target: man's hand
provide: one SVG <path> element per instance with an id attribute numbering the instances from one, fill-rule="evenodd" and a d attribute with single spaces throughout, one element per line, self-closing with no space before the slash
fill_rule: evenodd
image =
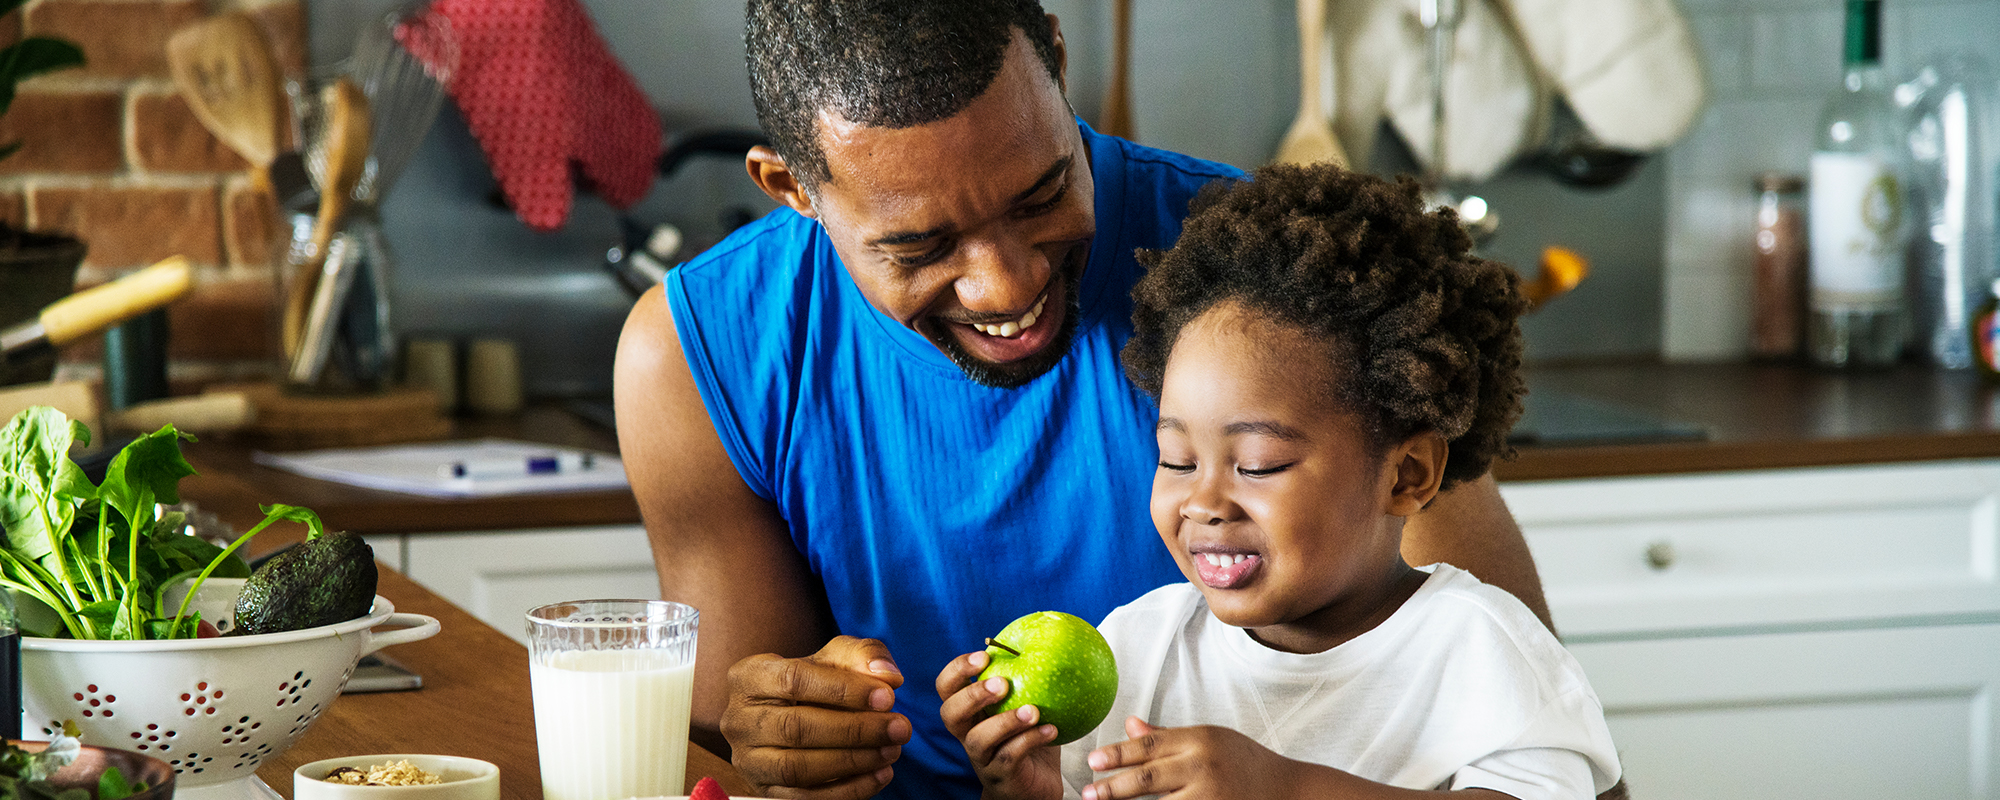
<path id="1" fill-rule="evenodd" d="M 1059 748 L 1048 746 L 1058 734 L 1054 725 L 1039 724 L 1039 710 L 1030 704 L 1010 713 L 987 716 L 984 710 L 1005 697 L 1010 685 L 1000 677 L 977 683 L 973 682 L 988 665 L 991 658 L 983 651 L 958 656 L 937 676 L 936 687 L 943 702 L 940 713 L 948 729 L 961 742 L 982 783 L 984 800 L 1047 800 L 1063 796 Z"/>
<path id="2" fill-rule="evenodd" d="M 890 783 L 894 764 L 913 732 L 908 719 L 892 711 L 895 690 L 904 681 L 886 647 L 878 640 L 839 636 L 811 656 L 795 660 L 767 654 L 739 660 L 728 672 L 728 701 L 720 725 L 731 747 L 733 764 L 744 777 L 772 797 L 842 800 L 870 797 Z"/>
<path id="3" fill-rule="evenodd" d="M 1096 749 L 1086 757 L 1093 771 L 1125 770 L 1085 786 L 1081 793 L 1083 800 L 1107 800 L 1173 793 L 1175 797 L 1234 797 L 1287 798 L 1297 787 L 1292 768 L 1299 763 L 1278 755 L 1235 730 L 1216 726 L 1156 728 L 1133 716 L 1124 723 L 1128 740 Z"/>

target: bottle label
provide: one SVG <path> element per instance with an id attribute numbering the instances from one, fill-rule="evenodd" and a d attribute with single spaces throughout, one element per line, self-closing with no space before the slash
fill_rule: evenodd
<path id="1" fill-rule="evenodd" d="M 1986 373 L 2000 375 L 2000 325 L 1996 325 L 1996 321 L 2000 321 L 2000 311 L 1990 308 L 1974 318 L 1973 327 L 1973 343 L 1975 351 L 1976 366 Z"/>
<path id="2" fill-rule="evenodd" d="M 1898 309 L 1903 291 L 1902 238 L 1906 215 L 1903 188 L 1889 164 L 1874 154 L 1817 152 L 1812 155 L 1810 219 L 1811 264 L 1811 306 L 1818 311 L 1892 311 Z"/>

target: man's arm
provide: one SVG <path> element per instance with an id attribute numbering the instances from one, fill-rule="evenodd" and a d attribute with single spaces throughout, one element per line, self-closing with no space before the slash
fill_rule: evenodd
<path id="1" fill-rule="evenodd" d="M 1443 561 L 1465 570 L 1484 582 L 1502 588 L 1521 600 L 1552 632 L 1554 628 L 1535 565 L 1520 530 L 1501 497 L 1490 472 L 1475 481 L 1464 483 L 1440 495 L 1405 525 L 1402 549 L 1407 562 L 1417 566 Z"/>
<path id="2" fill-rule="evenodd" d="M 774 506 L 748 489 L 725 451 L 691 376 L 663 290 L 659 286 L 645 293 L 628 318 L 620 338 L 615 367 L 615 404 L 621 456 L 645 523 L 664 598 L 689 604 L 701 612 L 692 721 L 696 743 L 726 757 L 731 753 L 721 734 L 721 720 L 728 696 L 727 670 L 741 659 L 766 652 L 796 658 L 811 654 L 836 634 L 821 586 L 791 543 L 787 528 Z"/>

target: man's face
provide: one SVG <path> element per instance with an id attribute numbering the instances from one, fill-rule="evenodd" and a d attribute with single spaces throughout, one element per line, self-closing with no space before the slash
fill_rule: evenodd
<path id="1" fill-rule="evenodd" d="M 1093 186 L 1087 153 L 1067 102 L 1024 36 L 1017 32 L 998 76 L 984 94 L 951 119 L 901 129 L 861 126 L 827 112 L 820 116 L 821 140 L 832 176 L 813 194 L 811 214 L 820 219 L 851 277 L 875 308 L 934 343 L 976 382 L 1007 388 L 1021 385 L 1051 369 L 1064 356 L 1076 325 L 1078 286 L 1094 233 Z"/>

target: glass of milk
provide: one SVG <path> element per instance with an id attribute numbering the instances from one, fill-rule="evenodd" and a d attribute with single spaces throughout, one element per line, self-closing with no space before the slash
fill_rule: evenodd
<path id="1" fill-rule="evenodd" d="M 696 609 L 680 603 L 639 600 L 583 600 L 540 606 L 528 612 L 531 686 L 543 793 L 546 800 L 614 800 L 683 795 L 698 617 Z"/>

